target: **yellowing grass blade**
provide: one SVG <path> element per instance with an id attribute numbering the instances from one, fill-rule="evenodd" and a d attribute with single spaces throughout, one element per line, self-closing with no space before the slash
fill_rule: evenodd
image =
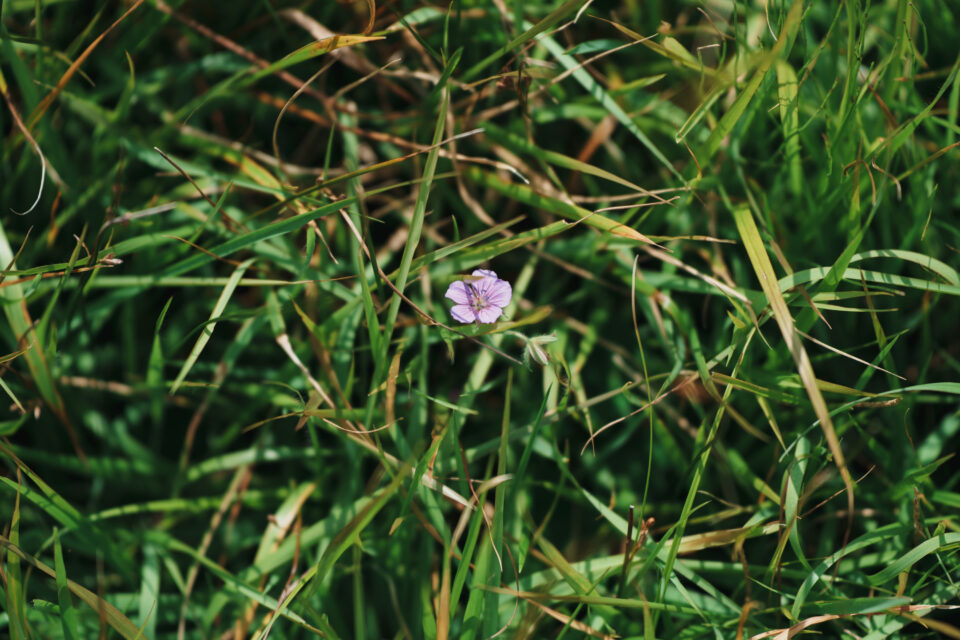
<path id="1" fill-rule="evenodd" d="M 382 40 L 384 37 L 376 36 L 342 35 L 335 35 L 306 45 L 253 74 L 250 80 L 256 80 L 296 64 L 327 53 L 337 49 L 373 41 Z"/>
<path id="2" fill-rule="evenodd" d="M 553 213 L 567 219 L 625 238 L 646 244 L 657 245 L 643 234 L 630 227 L 604 216 L 540 193 L 525 185 L 506 182 L 493 173 L 481 170 L 474 167 L 467 167 L 464 172 L 468 177 L 478 183 L 491 188 L 511 198 Z"/>
<path id="3" fill-rule="evenodd" d="M 597 19 L 606 22 L 631 38 L 641 43 L 646 47 L 688 69 L 711 77 L 722 75 L 722 71 L 704 64 L 702 60 L 697 59 L 674 38 L 667 36 L 659 44 L 655 39 L 648 36 L 644 36 L 616 22 L 599 17 L 598 16 Z M 724 83 L 732 82 L 732 78 L 722 78 Z"/>
<path id="4" fill-rule="evenodd" d="M 769 304 L 774 317 L 797 367 L 800 377 L 825 436 L 836 465 L 843 479 L 846 488 L 848 508 L 848 520 L 852 517 L 854 502 L 852 477 L 846 466 L 842 450 L 809 358 L 796 331 L 793 320 L 778 284 L 777 276 L 766 252 L 758 229 L 748 207 L 744 205 L 735 209 L 733 213 L 737 228 Z"/>

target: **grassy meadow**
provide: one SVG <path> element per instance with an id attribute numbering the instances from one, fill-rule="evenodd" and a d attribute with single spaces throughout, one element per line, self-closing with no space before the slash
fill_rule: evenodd
<path id="1" fill-rule="evenodd" d="M 0 4 L 0 364 L 0 637 L 23 639 L 564 638 L 783 639 L 800 634 L 864 639 L 960 637 L 960 261 L 960 5 L 954 0 L 448 0 L 122 0 L 3 0 Z"/>

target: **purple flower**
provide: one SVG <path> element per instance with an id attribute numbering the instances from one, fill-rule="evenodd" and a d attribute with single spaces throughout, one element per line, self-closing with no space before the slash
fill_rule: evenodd
<path id="1" fill-rule="evenodd" d="M 493 323 L 501 316 L 503 307 L 509 305 L 512 295 L 512 288 L 509 282 L 498 278 L 495 272 L 490 270 L 478 269 L 472 272 L 472 277 L 466 280 L 452 282 L 444 296 L 457 303 L 451 308 L 451 314 L 454 319 L 462 323 Z"/>

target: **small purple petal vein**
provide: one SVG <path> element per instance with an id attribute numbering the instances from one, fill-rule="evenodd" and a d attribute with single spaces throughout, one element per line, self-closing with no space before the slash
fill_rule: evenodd
<path id="1" fill-rule="evenodd" d="M 482 269 L 473 270 L 472 279 L 452 282 L 445 295 L 455 303 L 450 312 L 453 318 L 462 324 L 479 323 L 494 323 L 501 316 L 503 308 L 509 304 L 512 297 L 512 288 L 509 282 L 498 278 L 494 271 Z"/>

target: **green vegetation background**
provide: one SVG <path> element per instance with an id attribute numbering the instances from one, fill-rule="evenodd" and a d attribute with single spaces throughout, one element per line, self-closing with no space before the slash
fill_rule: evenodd
<path id="1" fill-rule="evenodd" d="M 874 639 L 960 636 L 946 606 L 957 604 L 960 287 L 958 8 L 953 0 L 664 2 L 343 0 L 258 2 L 5 0 L 0 7 L 0 204 L 0 277 L 3 415 L 0 419 L 0 635 L 13 638 L 383 638 L 764 637 L 785 629 Z M 454 326 L 444 294 L 449 284 L 482 266 L 513 283 L 514 299 L 496 325 Z"/>

